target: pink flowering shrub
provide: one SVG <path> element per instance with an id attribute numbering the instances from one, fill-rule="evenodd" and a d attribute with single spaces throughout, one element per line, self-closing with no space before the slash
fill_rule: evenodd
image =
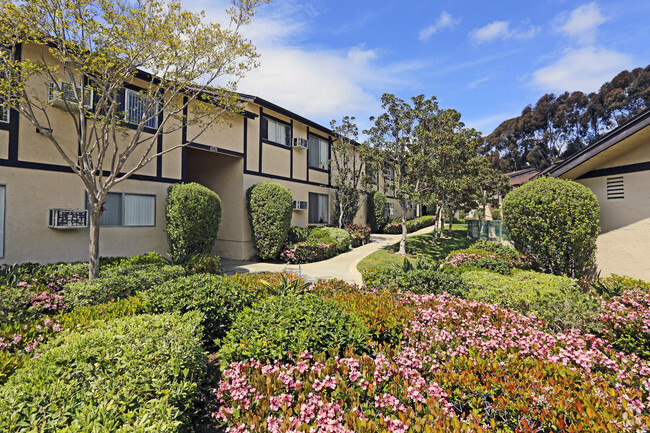
<path id="1" fill-rule="evenodd" d="M 336 241 L 330 243 L 314 240 L 308 240 L 306 241 L 287 245 L 280 255 L 280 260 L 290 264 L 309 263 L 324 260 L 332 257 L 337 254 L 337 245 Z"/>
<path id="2" fill-rule="evenodd" d="M 0 325 L 0 384 L 5 382 L 10 375 L 28 359 L 32 357 L 36 348 L 46 341 L 50 337 L 60 332 L 62 328 L 58 322 L 49 318 L 26 325 L 15 323 L 7 324 L 7 323 Z"/>
<path id="3" fill-rule="evenodd" d="M 618 296 L 602 302 L 599 321 L 603 326 L 601 333 L 602 337 L 610 342 L 615 349 L 629 354 L 633 353 L 644 360 L 650 361 L 650 294 L 637 289 L 623 292 L 622 296 Z"/>
<path id="4" fill-rule="evenodd" d="M 359 225 L 353 224 L 345 227 L 345 230 L 350 234 L 351 238 L 351 244 L 353 248 L 355 248 L 366 244 L 370 242 L 370 238 L 371 228 L 367 225 Z"/>
<path id="5" fill-rule="evenodd" d="M 303 354 L 293 362 L 236 362 L 227 367 L 215 394 L 222 407 L 212 415 L 226 424 L 231 432 L 282 432 L 315 431 L 324 432 L 491 431 L 602 431 L 643 430 L 650 422 L 650 365 L 636 356 L 619 353 L 607 341 L 575 330 L 556 334 L 545 328 L 542 321 L 488 304 L 464 300 L 447 295 L 415 295 L 406 293 L 401 301 L 417 309 L 414 318 L 405 329 L 400 351 L 361 356 L 348 352 L 342 357 L 328 358 L 324 355 Z"/>
<path id="6" fill-rule="evenodd" d="M 452 251 L 446 258 L 444 262 L 444 266 L 450 268 L 477 268 L 489 270 L 506 275 L 510 274 L 513 268 L 524 269 L 530 269 L 533 263 L 529 257 L 519 255 L 513 248 L 508 252 L 496 252 L 472 247 L 464 250 Z"/>

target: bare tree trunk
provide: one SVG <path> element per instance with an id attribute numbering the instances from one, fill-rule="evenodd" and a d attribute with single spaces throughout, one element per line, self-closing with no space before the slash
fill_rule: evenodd
<path id="1" fill-rule="evenodd" d="M 446 218 L 446 207 L 444 203 L 441 206 L 441 218 L 439 228 L 440 233 L 439 235 L 440 237 L 444 237 L 444 229 Z"/>
<path id="2" fill-rule="evenodd" d="M 91 206 L 90 223 L 89 261 L 89 279 L 97 278 L 99 275 L 99 251 L 100 229 L 101 207 L 101 203 Z"/>
<path id="3" fill-rule="evenodd" d="M 402 209 L 402 215 L 401 219 L 402 231 L 402 235 L 400 241 L 400 246 L 398 255 L 399 254 L 405 256 L 406 254 L 406 241 L 407 233 L 406 220 L 406 216 L 405 207 L 401 205 Z"/>
<path id="4" fill-rule="evenodd" d="M 452 211 L 450 215 L 451 215 L 451 218 L 449 219 L 448 236 L 450 239 L 452 236 L 452 226 L 453 224 L 455 211 Z"/>
<path id="5" fill-rule="evenodd" d="M 344 228 L 343 223 L 343 216 L 344 218 L 343 211 L 344 209 L 343 198 L 340 192 L 339 193 L 339 218 L 338 227 L 340 228 Z"/>
<path id="6" fill-rule="evenodd" d="M 434 224 L 433 236 L 432 241 L 433 244 L 436 245 L 438 241 L 438 227 L 440 219 L 441 211 L 441 206 L 437 206 L 436 214 Z"/>

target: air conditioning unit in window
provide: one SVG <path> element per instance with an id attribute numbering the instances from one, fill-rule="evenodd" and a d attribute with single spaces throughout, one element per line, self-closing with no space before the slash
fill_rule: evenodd
<path id="1" fill-rule="evenodd" d="M 49 209 L 49 216 L 48 225 L 50 228 L 61 229 L 72 229 L 88 227 L 88 211 L 83 209 Z"/>
<path id="2" fill-rule="evenodd" d="M 294 200 L 293 203 L 293 210 L 307 210 L 308 208 L 308 202 L 306 201 L 300 201 Z"/>
<path id="3" fill-rule="evenodd" d="M 48 82 L 48 103 L 58 108 L 65 110 L 79 110 L 78 101 L 75 97 L 75 92 L 71 83 L 67 82 L 60 82 L 59 84 L 52 82 Z M 87 109 L 91 109 L 93 104 L 93 90 L 87 87 L 83 89 L 83 106 Z M 75 85 L 77 94 L 80 95 L 82 91 L 81 87 Z"/>
<path id="4" fill-rule="evenodd" d="M 293 145 L 293 147 L 308 149 L 308 140 L 303 138 L 294 138 Z"/>

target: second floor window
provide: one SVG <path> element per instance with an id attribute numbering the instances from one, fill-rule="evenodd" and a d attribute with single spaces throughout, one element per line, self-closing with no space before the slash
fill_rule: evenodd
<path id="1" fill-rule="evenodd" d="M 289 125 L 267 117 L 263 116 L 261 120 L 261 134 L 263 139 L 289 147 L 291 144 L 291 129 Z"/>
<path id="2" fill-rule="evenodd" d="M 126 89 L 125 92 L 124 110 L 125 114 L 125 121 L 132 124 L 140 124 L 144 118 L 145 122 L 143 126 L 154 129 L 158 127 L 158 103 L 151 98 L 136 91 L 130 89 Z"/>
<path id="3" fill-rule="evenodd" d="M 0 106 L 0 122 L 4 123 L 8 123 L 9 121 L 9 108 L 5 106 Z"/>
<path id="4" fill-rule="evenodd" d="M 329 165 L 328 163 L 329 157 L 329 142 L 321 137 L 314 135 L 309 135 L 309 166 L 313 168 L 328 169 Z"/>
<path id="5" fill-rule="evenodd" d="M 7 123 L 9 122 L 9 108 L 6 106 L 0 106 L 0 122 Z M 11 50 L 4 48 L 0 48 L 0 62 L 3 62 L 3 64 L 11 59 Z M 3 72 L 0 72 L 0 77 L 5 78 L 7 77 L 7 74 Z M 4 99 L 0 94 L 0 102 L 4 102 Z"/>

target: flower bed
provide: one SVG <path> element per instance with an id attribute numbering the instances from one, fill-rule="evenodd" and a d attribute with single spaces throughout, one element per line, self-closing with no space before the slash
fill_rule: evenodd
<path id="1" fill-rule="evenodd" d="M 464 300 L 448 295 L 424 295 L 404 294 L 400 301 L 418 308 L 415 317 L 405 329 L 400 351 L 363 355 L 348 352 L 342 358 L 304 352 L 293 362 L 271 362 L 266 365 L 254 360 L 232 363 L 225 371 L 215 394 L 222 407 L 212 415 L 228 425 L 230 432 L 285 431 L 360 432 L 457 431 L 463 428 L 474 431 L 515 430 L 524 432 L 566 430 L 582 431 L 643 430 L 650 422 L 650 365 L 636 356 L 619 353 L 605 340 L 575 330 L 556 334 L 546 329 L 542 321 L 488 304 Z"/>
<path id="2" fill-rule="evenodd" d="M 366 244 L 370 242 L 370 238 L 371 228 L 367 225 L 354 225 L 349 225 L 345 228 L 351 236 L 351 244 L 353 248 L 355 248 Z"/>

